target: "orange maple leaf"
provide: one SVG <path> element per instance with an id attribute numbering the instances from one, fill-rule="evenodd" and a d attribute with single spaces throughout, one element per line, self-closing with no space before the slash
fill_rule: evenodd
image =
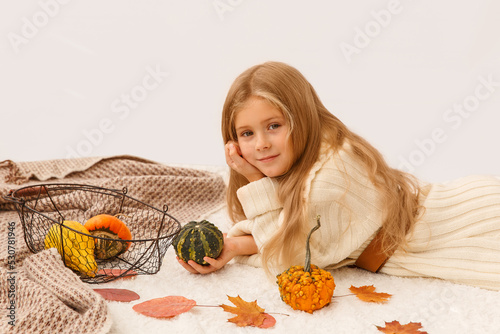
<path id="1" fill-rule="evenodd" d="M 240 298 L 240 296 L 234 297 L 227 296 L 229 300 L 237 307 L 228 306 L 223 304 L 219 306 L 223 308 L 223 310 L 230 313 L 237 314 L 237 316 L 232 318 L 228 319 L 229 322 L 232 322 L 241 327 L 248 326 L 253 326 L 263 328 L 273 327 L 276 321 L 270 314 L 264 313 L 264 309 L 258 306 L 256 301 L 251 302 L 247 302 Z"/>
<path id="2" fill-rule="evenodd" d="M 385 327 L 376 326 L 379 331 L 388 334 L 427 334 L 427 332 L 423 332 L 419 330 L 423 327 L 422 326 L 421 323 L 417 323 L 411 322 L 405 325 L 401 325 L 398 321 L 393 321 L 389 323 L 385 321 Z"/>
<path id="3" fill-rule="evenodd" d="M 383 303 L 387 302 L 390 297 L 392 296 L 391 294 L 375 292 L 375 288 L 373 285 L 369 286 L 362 286 L 358 288 L 351 285 L 352 286 L 348 289 L 353 293 L 360 299 L 367 302 Z"/>

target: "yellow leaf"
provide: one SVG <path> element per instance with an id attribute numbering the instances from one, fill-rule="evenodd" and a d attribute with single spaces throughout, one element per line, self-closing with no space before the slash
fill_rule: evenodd
<path id="1" fill-rule="evenodd" d="M 240 298 L 240 296 L 234 297 L 228 296 L 229 301 L 231 301 L 236 307 L 229 306 L 224 304 L 220 305 L 224 311 L 235 314 L 238 316 L 228 319 L 229 322 L 232 322 L 241 327 L 248 326 L 252 326 L 264 328 L 272 327 L 275 323 L 275 319 L 267 313 L 264 313 L 264 309 L 258 306 L 256 301 L 251 302 L 247 302 Z"/>

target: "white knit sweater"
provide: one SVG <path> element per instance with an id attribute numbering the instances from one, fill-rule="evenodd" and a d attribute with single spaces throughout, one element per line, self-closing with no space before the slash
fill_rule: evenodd
<path id="1" fill-rule="evenodd" d="M 392 275 L 405 276 L 433 277 L 500 291 L 500 178 L 484 176 L 471 176 L 445 184 L 424 184 L 422 200 L 425 211 L 408 238 L 408 248 L 406 252 L 398 250 L 388 261 L 380 272 Z M 314 216 L 321 215 L 322 227 L 313 234 L 311 241 L 312 262 L 321 267 L 336 268 L 353 263 L 372 239 L 382 223 L 382 209 L 378 192 L 367 176 L 363 168 L 351 155 L 349 145 L 345 145 L 337 154 L 323 147 L 321 157 L 311 170 L 305 194 L 309 204 L 311 227 L 315 224 Z M 237 193 L 247 219 L 234 225 L 227 236 L 252 234 L 260 249 L 282 223 L 282 207 L 277 198 L 277 182 L 271 178 L 263 178 L 239 189 Z M 260 254 L 238 257 L 237 261 L 261 267 Z"/>

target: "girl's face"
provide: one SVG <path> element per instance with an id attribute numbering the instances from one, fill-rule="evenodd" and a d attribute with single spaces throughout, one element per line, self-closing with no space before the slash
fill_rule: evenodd
<path id="1" fill-rule="evenodd" d="M 269 177 L 276 177 L 285 174 L 289 169 L 293 162 L 293 158 L 292 145 L 289 134 L 290 128 L 282 112 L 262 98 L 254 97 L 250 97 L 242 109 L 237 112 L 235 120 L 235 127 L 237 135 L 238 144 L 241 154 L 245 160 L 258 169 L 265 175 Z"/>

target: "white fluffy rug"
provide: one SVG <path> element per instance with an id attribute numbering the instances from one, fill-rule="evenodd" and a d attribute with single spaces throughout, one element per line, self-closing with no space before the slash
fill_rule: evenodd
<path id="1" fill-rule="evenodd" d="M 139 276 L 132 280 L 121 280 L 99 285 L 91 285 L 90 288 L 124 288 L 137 292 L 141 299 L 130 303 L 108 302 L 109 310 L 113 323 L 110 334 L 200 333 L 337 333 L 381 333 L 376 326 L 384 326 L 386 322 L 398 321 L 402 324 L 419 321 L 423 326 L 421 330 L 430 333 L 483 333 L 500 333 L 500 292 L 496 292 L 437 280 L 393 277 L 381 274 L 374 274 L 358 269 L 345 268 L 332 272 L 336 285 L 331 305 L 311 314 L 294 310 L 281 301 L 277 284 L 267 279 L 262 269 L 231 263 L 218 272 L 208 275 L 192 275 L 177 263 L 173 249 L 169 247 L 159 274 L 148 276 Z M 191 299 L 202 305 L 231 305 L 226 296 L 239 296 L 247 301 L 256 301 L 266 312 L 285 313 L 289 316 L 275 314 L 276 325 L 268 329 L 249 327 L 240 328 L 226 320 L 234 316 L 219 308 L 195 307 L 188 312 L 169 319 L 155 319 L 136 313 L 131 306 L 147 300 L 170 295 L 179 295 Z M 353 296 L 335 298 L 348 293 L 350 286 L 374 285 L 378 292 L 385 292 L 393 295 L 387 304 L 376 304 L 364 302 Z M 224 209 L 205 217 L 226 233 L 229 227 L 229 222 Z"/>

